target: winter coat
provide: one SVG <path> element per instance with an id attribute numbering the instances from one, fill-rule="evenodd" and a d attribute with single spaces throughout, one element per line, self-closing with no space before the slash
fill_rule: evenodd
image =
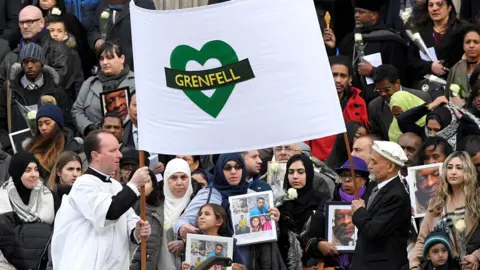
<path id="1" fill-rule="evenodd" d="M 95 18 L 97 7 L 100 1 L 98 0 L 64 0 L 66 10 L 76 16 L 84 26 L 90 35 L 92 31 L 95 24 L 96 16 Z"/>
<path id="2" fill-rule="evenodd" d="M 0 38 L 7 41 L 10 48 L 15 47 L 18 43 L 21 37 L 20 30 L 18 26 L 18 17 L 19 13 L 22 8 L 22 1 L 0 0 Z M 4 55 L 0 54 L 0 62 Z M 0 48 L 4 45 L 2 44 Z"/>
<path id="3" fill-rule="evenodd" d="M 83 83 L 77 98 L 72 108 L 72 115 L 79 134 L 84 134 L 85 130 L 89 125 L 93 125 L 97 126 L 101 121 L 103 117 L 102 112 L 100 99 L 100 95 L 103 91 L 102 82 L 98 78 L 98 76 L 92 76 Z M 125 87 L 129 87 L 130 92 L 135 91 L 134 74 L 131 70 L 127 75 L 125 80 L 119 85 L 119 88 Z"/>
<path id="4" fill-rule="evenodd" d="M 53 68 L 45 65 L 42 70 L 44 82 L 43 86 L 33 91 L 25 89 L 21 82 L 24 72 L 19 63 L 12 67 L 9 79 L 12 92 L 11 118 L 12 124 L 12 132 L 18 131 L 28 128 L 27 124 L 16 102 L 20 103 L 23 106 L 35 105 L 40 106 L 40 98 L 45 95 L 49 95 L 54 97 L 58 106 L 62 109 L 66 129 L 67 128 L 73 128 L 73 125 L 70 111 L 71 105 L 62 87 L 58 86 L 59 76 Z M 11 150 L 11 145 L 8 134 L 7 98 L 8 86 L 8 82 L 5 82 L 0 90 L 0 141 L 4 150 L 8 152 Z"/>
<path id="5" fill-rule="evenodd" d="M 44 53 L 45 59 L 44 65 L 48 65 L 55 69 L 59 76 L 60 85 L 64 86 L 64 81 L 67 74 L 68 56 L 68 47 L 64 44 L 60 42 L 56 41 L 52 39 L 48 30 L 42 30 L 37 36 L 34 40 L 35 43 L 42 47 Z M 19 56 L 18 55 L 21 47 L 17 47 L 5 56 L 3 60 L 0 65 L 0 82 L 3 83 L 8 77 L 9 71 L 13 64 L 20 62 Z"/>
<path id="6" fill-rule="evenodd" d="M 82 70 L 82 65 L 83 61 L 81 60 L 86 58 L 81 58 L 79 54 L 76 49 L 77 45 L 75 38 L 70 36 L 65 43 L 69 48 L 68 69 L 67 77 L 66 75 L 67 80 L 65 83 L 65 93 L 73 105 L 77 97 L 82 85 L 84 81 L 84 73 Z"/>
<path id="7" fill-rule="evenodd" d="M 8 169 L 10 164 L 11 156 L 2 150 L 0 148 L 0 186 L 1 186 L 8 180 L 9 176 Z"/>
<path id="8" fill-rule="evenodd" d="M 109 16 L 108 30 L 106 36 L 106 41 L 111 41 L 118 40 L 123 50 L 125 57 L 125 62 L 133 72 L 134 70 L 132 42 L 130 16 L 130 6 L 129 8 L 130 1 L 127 0 L 114 23 L 112 25 L 113 16 Z M 99 26 L 99 20 L 101 13 L 105 11 L 108 7 L 108 0 L 101 0 L 97 8 L 93 28 L 93 30 L 90 35 L 90 45 L 94 49 L 96 41 L 102 38 Z M 155 6 L 152 0 L 134 0 L 135 4 L 139 7 L 146 9 L 155 10 Z"/>

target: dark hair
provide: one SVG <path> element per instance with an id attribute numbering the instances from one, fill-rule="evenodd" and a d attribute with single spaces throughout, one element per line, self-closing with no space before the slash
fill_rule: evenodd
<path id="1" fill-rule="evenodd" d="M 474 157 L 479 151 L 480 153 L 480 135 L 469 135 L 465 140 L 465 146 L 464 148 L 466 152 L 471 156 L 469 157 Z"/>
<path id="2" fill-rule="evenodd" d="M 104 53 L 108 56 L 114 57 L 113 56 L 113 55 L 117 55 L 115 56 L 120 57 L 125 54 L 124 53 L 120 44 L 118 41 L 107 41 L 101 45 L 97 53 L 97 58 L 100 59 L 100 56 Z"/>
<path id="3" fill-rule="evenodd" d="M 374 77 L 374 82 L 377 83 L 386 80 L 393 84 L 397 82 L 400 79 L 399 74 L 397 68 L 392 65 L 388 64 L 385 64 L 378 67 L 377 66 Z"/>
<path id="4" fill-rule="evenodd" d="M 84 141 L 84 151 L 86 155 L 87 159 L 89 163 L 92 161 L 92 155 L 91 157 L 92 152 L 99 152 L 100 148 L 100 140 L 99 135 L 102 134 L 108 134 L 112 136 L 113 136 L 113 134 L 107 131 L 99 129 L 90 132 Z"/>
<path id="5" fill-rule="evenodd" d="M 265 201 L 266 200 L 262 197 L 258 197 L 257 199 L 257 203 L 260 199 L 261 200 Z"/>
<path id="6" fill-rule="evenodd" d="M 214 246 L 217 247 L 221 247 L 223 250 L 224 246 L 222 244 L 218 243 Z"/>
<path id="7" fill-rule="evenodd" d="M 210 206 L 212 209 L 214 213 L 217 220 L 223 220 L 222 224 L 219 229 L 218 234 L 221 236 L 226 236 L 226 234 L 228 230 L 228 219 L 227 214 L 225 210 L 222 206 L 215 204 L 211 203 L 207 203 L 200 208 L 198 213 L 197 216 L 197 221 L 203 208 L 207 207 L 205 206 Z"/>
<path id="8" fill-rule="evenodd" d="M 136 95 L 136 90 L 134 90 L 130 92 L 130 101 L 133 97 L 134 96 Z"/>
<path id="9" fill-rule="evenodd" d="M 435 136 L 433 137 L 429 137 L 423 144 L 418 153 L 419 157 L 418 161 L 419 165 L 423 165 L 425 159 L 427 158 L 425 152 L 428 147 L 433 146 L 433 147 L 432 151 L 436 150 L 438 146 L 439 147 L 440 147 L 442 152 L 444 153 L 445 157 L 449 156 L 453 151 L 452 147 L 451 146 L 446 139 L 445 139 L 441 137 Z"/>
<path id="10" fill-rule="evenodd" d="M 349 57 L 347 56 L 340 55 L 336 56 L 333 56 L 329 57 L 330 67 L 331 67 L 334 65 L 340 65 L 345 66 L 348 70 L 348 74 L 349 76 L 353 76 L 353 68 L 352 63 Z"/>
<path id="11" fill-rule="evenodd" d="M 54 15 L 51 14 L 46 17 L 45 18 L 45 25 L 49 25 L 51 23 L 62 23 L 64 26 L 65 30 L 67 30 L 67 27 L 64 18 L 62 16 Z"/>
<path id="12" fill-rule="evenodd" d="M 465 37 L 468 33 L 475 32 L 480 35 L 480 30 L 479 26 L 474 25 L 470 24 L 464 24 L 455 26 L 449 35 L 445 40 L 445 42 L 440 43 L 437 47 L 438 54 L 437 52 L 438 59 L 444 59 L 444 66 L 448 68 L 456 64 L 462 57 L 465 53 L 464 48 L 463 49 Z"/>
<path id="13" fill-rule="evenodd" d="M 424 1 L 426 2 L 421 1 L 417 1 L 413 6 L 412 15 L 409 20 L 408 24 L 412 25 L 416 28 L 420 30 L 424 28 L 428 25 L 433 23 L 428 12 L 428 4 L 429 0 Z M 453 24 L 458 21 L 456 17 L 457 13 L 453 4 L 452 0 L 446 0 L 447 6 L 451 6 L 452 8 L 449 14 L 449 21 L 448 19 L 449 28 Z"/>
<path id="14" fill-rule="evenodd" d="M 148 205 L 155 206 L 159 206 L 161 202 L 164 198 L 163 185 L 158 183 L 157 180 L 155 173 L 151 170 L 149 168 L 149 175 L 151 179 L 152 183 L 152 187 L 153 189 L 151 193 L 147 196 L 145 200 Z"/>
<path id="15" fill-rule="evenodd" d="M 60 125 L 55 122 L 55 127 L 54 134 L 48 137 L 43 137 L 37 127 L 35 135 L 25 148 L 25 150 L 34 154 L 35 154 L 38 161 L 41 166 L 50 171 L 54 166 L 59 156 L 64 150 L 66 143 L 65 135 Z"/>
<path id="16" fill-rule="evenodd" d="M 114 112 L 107 112 L 103 117 L 100 124 L 100 127 L 103 127 L 104 123 L 106 118 L 116 118 L 120 121 L 120 125 L 122 126 L 123 129 L 123 121 L 121 117 L 118 113 Z"/>
<path id="17" fill-rule="evenodd" d="M 348 158 L 348 153 L 347 151 L 343 133 L 341 133 L 336 135 L 335 143 L 325 163 L 329 167 L 333 169 L 341 167 Z M 352 149 L 355 136 L 358 130 L 363 127 L 368 131 L 364 125 L 356 121 L 347 121 L 346 124 L 346 128 L 349 146 L 351 150 Z"/>
<path id="18" fill-rule="evenodd" d="M 477 114 L 478 109 L 476 107 L 475 100 L 480 94 L 480 81 L 476 81 L 474 85 L 471 88 L 470 94 L 465 105 L 465 107 L 475 114 Z M 472 73 L 470 80 L 473 78 L 474 74 Z M 478 74 L 474 75 L 478 77 L 480 74 L 480 73 L 476 73 Z M 480 67 L 480 66 L 477 66 L 477 68 Z"/>
<path id="19" fill-rule="evenodd" d="M 480 84 L 477 84 L 478 80 L 478 79 L 480 76 L 480 65 L 477 65 L 472 73 L 471 73 L 469 81 L 470 86 L 472 89 L 475 88 L 479 89 L 480 88 Z"/>

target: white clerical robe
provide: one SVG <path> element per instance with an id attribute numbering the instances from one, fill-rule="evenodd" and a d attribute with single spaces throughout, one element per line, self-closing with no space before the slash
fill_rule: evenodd
<path id="1" fill-rule="evenodd" d="M 131 208 L 117 220 L 107 220 L 106 215 L 112 201 L 112 196 L 122 190 L 122 186 L 118 181 L 105 182 L 90 174 L 84 174 L 75 182 L 69 195 L 64 195 L 61 206 L 56 216 L 51 248 L 53 266 L 55 270 L 127 270 L 131 262 L 133 246 L 130 236 L 139 218 Z"/>

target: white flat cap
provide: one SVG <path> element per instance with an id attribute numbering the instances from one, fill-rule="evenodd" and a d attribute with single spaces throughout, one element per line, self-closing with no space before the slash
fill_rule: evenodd
<path id="1" fill-rule="evenodd" d="M 405 162 L 409 160 L 401 147 L 401 146 L 394 142 L 386 141 L 374 141 L 374 145 L 373 143 L 372 149 L 383 157 L 404 168 L 405 164 Z"/>

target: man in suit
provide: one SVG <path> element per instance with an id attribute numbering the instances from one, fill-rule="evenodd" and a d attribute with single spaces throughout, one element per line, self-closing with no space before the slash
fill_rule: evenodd
<path id="1" fill-rule="evenodd" d="M 388 131 L 393 119 L 393 116 L 390 110 L 389 105 L 390 97 L 398 91 L 406 91 L 422 99 L 427 103 L 431 103 L 431 97 L 427 92 L 411 89 L 402 86 L 399 76 L 397 68 L 389 64 L 385 64 L 378 67 L 374 76 L 375 90 L 380 95 L 369 103 L 368 107 L 369 121 L 371 129 L 371 133 L 379 137 L 383 140 L 389 140 Z"/>
<path id="2" fill-rule="evenodd" d="M 373 150 L 368 166 L 370 173 L 375 177 L 377 185 L 368 196 L 367 204 L 361 199 L 352 201 L 353 221 L 358 230 L 358 238 L 350 270 L 382 270 L 386 269 L 397 270 L 408 269 L 407 246 L 411 216 L 410 198 L 398 176 L 400 168 L 404 166 L 407 158 L 403 150 L 397 143 L 386 141 L 374 141 Z"/>

